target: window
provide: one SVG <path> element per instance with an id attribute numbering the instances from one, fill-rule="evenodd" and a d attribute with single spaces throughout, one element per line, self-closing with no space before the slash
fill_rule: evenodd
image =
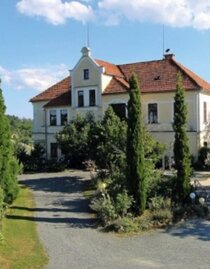
<path id="1" fill-rule="evenodd" d="M 120 103 L 116 104 L 111 104 L 112 107 L 116 115 L 122 120 L 126 118 L 126 104 L 124 103 Z"/>
<path id="2" fill-rule="evenodd" d="M 207 121 L 207 102 L 203 102 L 203 120 L 205 124 Z"/>
<path id="3" fill-rule="evenodd" d="M 67 109 L 64 109 L 60 111 L 60 121 L 62 126 L 66 124 L 67 122 Z"/>
<path id="4" fill-rule="evenodd" d="M 84 80 L 88 80 L 89 78 L 89 69 L 84 69 L 83 72 L 83 76 Z"/>
<path id="5" fill-rule="evenodd" d="M 148 104 L 148 123 L 152 124 L 154 123 L 158 123 L 158 112 L 157 103 L 152 103 L 154 104 Z"/>
<path id="6" fill-rule="evenodd" d="M 83 107 L 84 105 L 84 92 L 82 91 L 78 91 L 78 107 Z"/>
<path id="7" fill-rule="evenodd" d="M 56 110 L 50 110 L 50 125 L 52 126 L 56 126 L 57 124 L 56 114 Z"/>
<path id="8" fill-rule="evenodd" d="M 57 143 L 52 143 L 51 142 L 50 147 L 51 158 L 57 158 L 58 154 L 57 150 L 58 148 L 58 147 Z"/>
<path id="9" fill-rule="evenodd" d="M 89 93 L 89 106 L 95 106 L 96 105 L 96 101 L 95 90 L 90 90 Z"/>

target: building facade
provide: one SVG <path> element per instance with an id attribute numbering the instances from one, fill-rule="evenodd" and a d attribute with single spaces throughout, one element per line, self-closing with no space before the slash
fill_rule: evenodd
<path id="1" fill-rule="evenodd" d="M 59 158 L 61 153 L 56 141 L 55 135 L 61 130 L 65 124 L 75 118 L 77 113 L 86 113 L 90 111 L 94 114 L 96 120 L 101 120 L 109 105 L 111 105 L 116 113 L 121 117 L 126 117 L 126 107 L 129 96 L 129 86 L 128 82 L 131 75 L 134 71 L 138 77 L 142 94 L 142 102 L 143 116 L 146 127 L 157 140 L 166 145 L 166 155 L 172 158 L 173 154 L 174 131 L 172 127 L 175 89 L 178 71 L 182 73 L 184 87 L 186 92 L 185 97 L 188 109 L 187 122 L 187 131 L 189 139 L 190 151 L 194 157 L 198 157 L 198 152 L 205 142 L 210 143 L 210 84 L 176 61 L 173 54 L 166 54 L 162 60 L 117 65 L 100 60 L 93 59 L 89 48 L 85 47 L 82 50 L 82 55 L 75 67 L 70 71 L 70 75 L 41 93 L 30 100 L 33 105 L 34 124 L 33 129 L 33 138 L 35 143 L 39 143 L 45 147 L 47 154 L 47 158 Z"/>

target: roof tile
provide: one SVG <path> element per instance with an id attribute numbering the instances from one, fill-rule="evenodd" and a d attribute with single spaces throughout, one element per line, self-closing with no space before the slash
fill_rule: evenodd
<path id="1" fill-rule="evenodd" d="M 38 95 L 32 98 L 30 101 L 33 102 L 48 101 L 58 97 L 59 96 L 64 93 L 70 90 L 70 86 L 71 80 L 70 76 L 69 76 L 57 83 L 52 86 Z"/>

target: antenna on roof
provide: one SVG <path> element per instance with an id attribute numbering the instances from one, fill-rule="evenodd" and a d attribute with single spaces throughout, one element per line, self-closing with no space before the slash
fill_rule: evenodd
<path id="1" fill-rule="evenodd" d="M 163 41 L 162 45 L 163 47 L 162 46 L 163 52 L 163 56 L 164 58 L 165 50 L 165 27 L 163 23 L 162 30 L 162 43 Z"/>
<path id="2" fill-rule="evenodd" d="M 90 46 L 90 35 L 89 28 L 89 24 L 87 21 L 87 44 L 86 44 L 89 49 Z"/>

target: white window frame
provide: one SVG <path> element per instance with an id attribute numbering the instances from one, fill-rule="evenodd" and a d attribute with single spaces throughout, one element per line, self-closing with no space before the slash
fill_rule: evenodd
<path id="1" fill-rule="evenodd" d="M 159 124 L 159 103 L 154 101 L 155 102 L 151 102 L 147 104 L 147 123 L 150 124 Z M 157 121 L 155 122 L 150 122 L 149 113 L 149 105 L 152 105 L 155 104 L 157 105 Z"/>
<path id="2" fill-rule="evenodd" d="M 98 91 L 97 87 L 83 87 L 81 88 L 77 88 L 76 91 L 76 107 L 82 109 L 80 108 L 95 107 L 98 105 Z M 90 90 L 95 90 L 95 106 L 90 106 L 89 94 Z M 78 94 L 79 91 L 83 91 L 84 101 L 84 105 L 83 107 L 81 106 L 77 106 L 79 105 Z"/>

